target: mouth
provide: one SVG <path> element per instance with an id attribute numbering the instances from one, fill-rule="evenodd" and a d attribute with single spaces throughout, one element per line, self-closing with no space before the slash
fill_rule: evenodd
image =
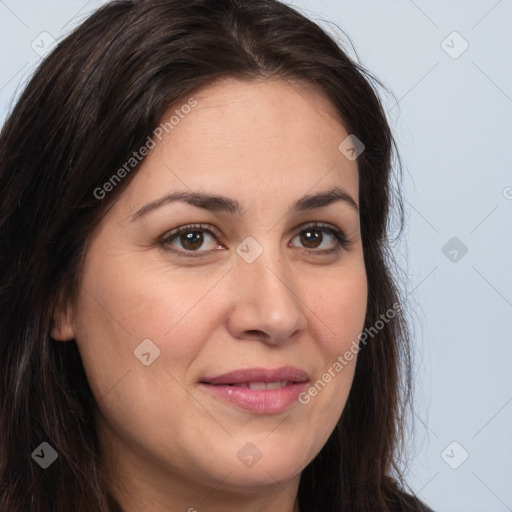
<path id="1" fill-rule="evenodd" d="M 272 370 L 263 368 L 240 369 L 217 376 L 203 378 L 199 383 L 203 390 L 240 409 L 259 414 L 274 414 L 284 411 L 297 402 L 298 396 L 305 387 L 309 380 L 308 375 L 304 371 L 292 366 L 287 366 Z"/>
<path id="2" fill-rule="evenodd" d="M 228 384 L 226 385 L 236 387 L 241 387 L 253 390 L 272 389 L 279 389 L 290 385 L 295 383 L 292 381 L 285 381 L 265 382 L 248 382 Z M 221 385 L 220 383 L 216 385 Z"/>

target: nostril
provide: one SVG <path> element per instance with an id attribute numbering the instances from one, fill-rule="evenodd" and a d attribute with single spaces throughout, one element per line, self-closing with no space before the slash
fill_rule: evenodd
<path id="1" fill-rule="evenodd" d="M 249 331 L 245 331 L 250 335 L 258 338 L 262 338 L 267 339 L 271 337 L 266 333 L 260 330 L 247 330 Z"/>

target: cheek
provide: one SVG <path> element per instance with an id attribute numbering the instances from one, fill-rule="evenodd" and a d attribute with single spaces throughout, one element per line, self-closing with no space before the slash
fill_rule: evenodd
<path id="1" fill-rule="evenodd" d="M 204 298 L 208 288 L 204 279 L 182 279 L 174 272 L 140 270 L 136 274 L 133 267 L 123 267 L 118 261 L 116 265 L 94 265 L 92 260 L 84 270 L 76 317 L 76 337 L 88 380 L 103 417 L 113 429 L 128 440 L 134 441 L 138 432 L 152 431 L 154 439 L 164 439 L 171 432 L 178 439 L 182 428 L 174 418 L 196 413 L 197 406 L 184 389 L 187 373 L 212 331 L 211 320 L 206 321 L 205 307 L 213 305 Z M 145 366 L 142 355 L 149 352 L 150 365 Z M 152 342 L 144 341 L 145 351 L 137 350 L 144 339 Z"/>
<path id="2" fill-rule="evenodd" d="M 131 380 L 135 374 L 143 380 L 156 378 L 155 367 L 167 368 L 177 377 L 182 377 L 204 343 L 211 328 L 211 315 L 206 315 L 205 306 L 209 302 L 204 300 L 210 286 L 204 279 L 194 279 L 169 270 L 165 267 L 143 271 L 118 259 L 113 259 L 114 264 L 91 258 L 84 267 L 81 292 L 78 300 L 74 326 L 76 337 L 91 386 L 97 398 L 103 396 L 127 371 L 132 371 Z M 145 339 L 151 340 L 156 349 L 149 345 L 151 359 L 158 354 L 151 372 L 147 371 L 139 376 L 138 371 L 147 369 L 133 353 Z"/>
<path id="3" fill-rule="evenodd" d="M 324 335 L 317 337 L 322 346 L 324 353 L 334 359 L 341 353 L 348 349 L 353 340 L 357 340 L 364 326 L 367 304 L 367 281 L 364 267 L 358 264 L 352 267 L 345 273 L 320 284 L 317 288 L 316 293 L 312 294 L 308 304 L 316 320 L 315 324 L 322 328 Z"/>
<path id="4" fill-rule="evenodd" d="M 322 284 L 317 288 L 317 292 L 311 296 L 308 305 L 312 311 L 310 328 L 314 331 L 315 346 L 321 355 L 321 362 L 314 380 L 299 400 L 309 411 L 311 420 L 317 414 L 316 421 L 327 436 L 341 414 L 347 399 L 352 384 L 357 358 L 359 343 L 358 337 L 363 329 L 367 304 L 367 281 L 364 266 L 357 264 L 343 275 Z"/>
<path id="5" fill-rule="evenodd" d="M 83 302 L 79 307 L 78 313 L 84 318 L 107 317 L 107 328 L 113 321 L 134 339 L 141 339 L 152 336 L 159 340 L 168 337 L 180 322 L 193 312 L 197 318 L 197 310 L 201 308 L 201 301 L 208 292 L 210 281 L 215 280 L 215 275 L 205 279 L 188 272 L 174 271 L 163 263 L 156 267 L 150 264 L 138 265 L 141 259 L 128 254 L 126 258 L 117 257 L 103 263 L 93 260 L 84 268 L 83 283 Z"/>

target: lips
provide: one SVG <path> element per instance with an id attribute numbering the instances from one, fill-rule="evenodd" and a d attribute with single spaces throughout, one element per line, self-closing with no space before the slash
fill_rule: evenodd
<path id="1" fill-rule="evenodd" d="M 308 377 L 306 373 L 298 368 L 290 366 L 287 366 L 272 370 L 263 368 L 242 369 L 223 374 L 219 376 L 202 378 L 201 382 L 213 385 L 233 385 L 255 383 L 271 383 L 282 382 L 299 383 L 308 381 Z"/>
<path id="2" fill-rule="evenodd" d="M 281 412 L 297 401 L 297 397 L 304 388 L 309 379 L 305 372 L 293 366 L 287 366 L 276 369 L 254 368 L 237 370 L 217 376 L 203 378 L 199 383 L 204 390 L 239 408 L 261 414 L 269 414 Z"/>
<path id="3" fill-rule="evenodd" d="M 278 389 L 294 383 L 291 381 L 285 381 L 265 382 L 247 382 L 231 384 L 227 384 L 230 386 L 247 388 L 253 390 L 272 389 Z"/>

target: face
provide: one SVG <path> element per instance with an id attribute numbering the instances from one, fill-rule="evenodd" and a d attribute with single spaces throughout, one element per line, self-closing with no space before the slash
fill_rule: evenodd
<path id="1" fill-rule="evenodd" d="M 130 482 L 132 500 L 157 505 L 167 493 L 187 511 L 205 497 L 209 505 L 230 495 L 246 501 L 248 495 L 289 497 L 296 492 L 301 471 L 323 447 L 343 411 L 353 378 L 356 357 L 340 366 L 338 358 L 351 348 L 363 328 L 367 297 L 367 285 L 359 223 L 357 162 L 348 160 L 337 148 L 349 135 L 319 91 L 282 81 L 242 82 L 227 78 L 196 93 L 187 108 L 174 107 L 165 120 L 179 110 L 174 122 L 152 139 L 157 143 L 114 205 L 96 228 L 87 247 L 77 304 L 56 315 L 55 339 L 76 338 L 90 385 L 98 404 L 98 430 L 113 483 Z"/>

